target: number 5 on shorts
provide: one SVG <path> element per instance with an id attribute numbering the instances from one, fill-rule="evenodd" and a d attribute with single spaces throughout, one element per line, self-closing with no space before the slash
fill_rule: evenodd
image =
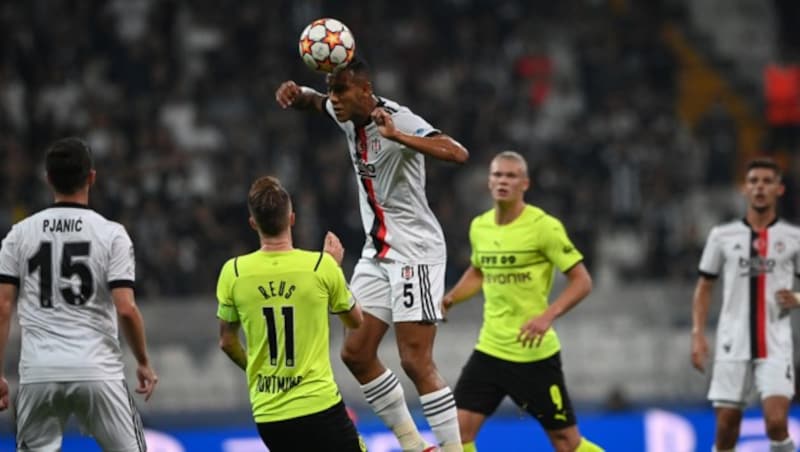
<path id="1" fill-rule="evenodd" d="M 413 283 L 405 283 L 403 287 L 403 295 L 405 299 L 403 303 L 405 307 L 409 308 L 413 306 L 414 300 L 413 291 L 412 293 L 413 287 Z"/>

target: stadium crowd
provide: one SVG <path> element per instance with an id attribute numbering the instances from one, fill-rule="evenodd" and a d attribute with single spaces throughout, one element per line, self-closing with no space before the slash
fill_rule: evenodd
<path id="1" fill-rule="evenodd" d="M 735 128 L 725 109 L 713 109 L 695 130 L 689 130 L 676 114 L 677 63 L 656 30 L 682 11 L 663 11 L 657 2 L 631 2 L 625 11 L 614 7 L 617 2 L 574 0 L 559 2 L 536 1 L 442 0 L 420 3 L 377 1 L 241 1 L 233 2 L 162 0 L 34 0 L 0 4 L 0 162 L 0 234 L 5 234 L 14 222 L 51 202 L 39 182 L 43 149 L 55 138 L 70 135 L 85 136 L 94 151 L 101 182 L 93 192 L 92 207 L 127 226 L 136 246 L 140 298 L 213 293 L 216 275 L 225 257 L 257 247 L 256 234 L 245 227 L 247 183 L 259 175 L 274 174 L 287 183 L 302 221 L 295 232 L 296 246 L 319 249 L 326 230 L 336 231 L 348 249 L 349 272 L 363 242 L 347 147 L 334 124 L 323 125 L 300 114 L 279 113 L 273 92 L 281 80 L 292 79 L 324 91 L 324 78 L 306 68 L 297 55 L 296 40 L 304 26 L 316 17 L 333 16 L 345 22 L 355 34 L 358 50 L 375 70 L 375 92 L 409 106 L 470 149 L 471 160 L 463 166 L 428 161 L 428 196 L 448 236 L 450 285 L 468 262 L 468 221 L 491 203 L 485 188 L 487 160 L 502 149 L 517 149 L 530 160 L 535 189 L 529 200 L 563 219 L 600 283 L 618 278 L 692 278 L 708 226 L 737 210 L 725 203 L 692 216 L 681 214 L 700 194 L 731 186 Z"/>

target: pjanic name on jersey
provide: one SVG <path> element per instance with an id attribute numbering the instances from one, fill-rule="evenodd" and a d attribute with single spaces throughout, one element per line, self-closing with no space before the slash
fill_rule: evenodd
<path id="1" fill-rule="evenodd" d="M 44 219 L 42 225 L 42 232 L 78 232 L 82 230 L 83 224 L 83 220 L 80 218 L 57 218 L 55 219 Z"/>
<path id="2" fill-rule="evenodd" d="M 258 289 L 266 301 L 271 298 L 280 296 L 288 300 L 292 295 L 296 288 L 295 284 L 290 284 L 285 281 L 269 281 L 269 283 L 263 286 L 259 286 Z"/>

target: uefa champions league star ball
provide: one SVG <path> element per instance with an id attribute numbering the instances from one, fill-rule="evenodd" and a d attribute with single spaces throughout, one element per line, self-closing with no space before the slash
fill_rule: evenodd
<path id="1" fill-rule="evenodd" d="M 302 32 L 299 41 L 299 53 L 304 63 L 312 70 L 329 73 L 344 67 L 352 60 L 355 53 L 355 42 L 351 32 L 341 21 L 331 18 L 321 18 L 310 23 Z"/>

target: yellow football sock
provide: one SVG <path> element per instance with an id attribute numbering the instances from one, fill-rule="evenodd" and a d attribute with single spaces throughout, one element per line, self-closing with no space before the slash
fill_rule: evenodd
<path id="1" fill-rule="evenodd" d="M 463 445 L 463 451 L 466 452 L 477 452 L 477 450 L 474 440 L 473 442 L 465 443 Z"/>
<path id="2" fill-rule="evenodd" d="M 582 437 L 580 442 L 575 452 L 604 452 L 604 449 L 588 440 L 586 438 Z"/>

